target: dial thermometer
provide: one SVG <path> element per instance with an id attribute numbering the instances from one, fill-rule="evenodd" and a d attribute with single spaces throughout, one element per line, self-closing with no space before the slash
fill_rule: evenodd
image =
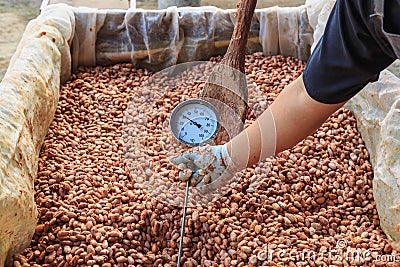
<path id="1" fill-rule="evenodd" d="M 200 99 L 191 99 L 181 103 L 175 107 L 170 116 L 170 129 L 173 135 L 179 142 L 193 146 L 197 146 L 210 141 L 216 136 L 220 126 L 218 113 L 214 107 L 207 101 Z M 181 255 L 182 255 L 183 241 L 187 203 L 189 192 L 189 188 L 190 178 L 186 183 L 186 187 L 182 220 L 178 256 L 177 263 L 177 267 L 180 267 Z"/>
<path id="2" fill-rule="evenodd" d="M 212 104 L 202 99 L 191 99 L 183 102 L 176 106 L 172 112 L 170 119 L 170 129 L 175 138 L 181 143 L 196 146 L 211 141 L 216 135 L 220 126 L 218 113 Z"/>

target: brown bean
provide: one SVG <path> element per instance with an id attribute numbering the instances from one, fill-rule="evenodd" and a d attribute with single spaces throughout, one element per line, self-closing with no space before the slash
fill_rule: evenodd
<path id="1" fill-rule="evenodd" d="M 198 95 L 210 70 L 191 73 L 184 79 L 166 80 L 161 88 L 145 88 L 144 83 L 154 75 L 145 69 L 136 69 L 130 64 L 119 64 L 109 67 L 80 68 L 61 89 L 57 112 L 41 150 L 35 187 L 39 221 L 30 247 L 14 257 L 14 266 L 27 266 L 45 264 L 53 266 L 112 266 L 116 265 L 155 266 L 176 266 L 182 209 L 158 200 L 141 187 L 145 179 L 157 176 L 168 182 L 179 182 L 178 171 L 167 159 L 168 153 L 179 152 L 183 149 L 165 134 L 170 112 L 181 101 Z M 228 194 L 214 202 L 188 210 L 182 261 L 183 266 L 246 266 L 277 265 L 296 266 L 289 258 L 280 260 L 276 257 L 263 261 L 256 256 L 267 246 L 272 249 L 294 249 L 298 251 L 317 251 L 330 247 L 335 248 L 337 240 L 344 239 L 350 248 L 374 251 L 377 247 L 382 254 L 389 254 L 396 250 L 388 241 L 381 230 L 372 192 L 373 173 L 365 147 L 356 126 L 356 120 L 347 109 L 339 109 L 315 132 L 293 148 L 242 172 L 239 185 Z M 259 53 L 246 56 L 246 74 L 249 80 L 249 105 L 252 109 L 246 121 L 247 126 L 260 115 L 284 88 L 301 74 L 305 64 L 300 60 L 278 56 L 266 57 Z M 137 147 L 135 138 L 147 133 L 143 141 L 143 152 Z M 165 191 L 168 199 L 182 199 L 183 195 Z M 262 181 L 257 188 L 249 188 L 251 179 Z M 145 109 L 148 101 L 153 96 L 154 109 Z M 305 259 L 304 266 L 316 266 L 312 259 Z M 352 265 L 344 262 L 336 264 L 323 261 L 317 264 Z M 131 100 L 135 108 L 127 110 Z M 370 261 L 361 264 L 368 266 L 374 264 Z M 213 63 L 221 59 L 212 58 Z"/>

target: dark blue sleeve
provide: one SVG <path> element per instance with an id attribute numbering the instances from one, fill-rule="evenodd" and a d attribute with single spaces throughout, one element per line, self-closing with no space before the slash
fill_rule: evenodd
<path id="1" fill-rule="evenodd" d="M 396 59 L 393 54 L 389 44 L 380 34 L 370 16 L 372 14 L 373 6 L 370 0 L 338 0 L 335 5 L 330 15 L 323 35 L 317 45 L 308 62 L 303 74 L 303 80 L 308 94 L 316 101 L 329 104 L 339 103 L 349 99 L 360 91 L 366 84 L 377 80 L 380 71 L 387 67 Z"/>

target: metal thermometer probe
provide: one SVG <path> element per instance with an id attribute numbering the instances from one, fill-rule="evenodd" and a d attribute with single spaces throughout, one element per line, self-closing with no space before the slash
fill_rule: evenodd
<path id="1" fill-rule="evenodd" d="M 177 262 L 177 267 L 180 267 L 181 253 L 182 255 L 183 240 L 185 228 L 185 222 L 187 206 L 187 202 L 189 193 L 189 188 L 190 178 L 186 183 L 185 197 L 184 200 L 183 213 L 181 227 L 180 238 L 178 255 Z"/>
<path id="2" fill-rule="evenodd" d="M 216 135 L 220 126 L 220 118 L 218 112 L 211 103 L 202 99 L 190 99 L 181 103 L 175 107 L 171 114 L 170 121 L 170 129 L 174 137 L 181 143 L 186 145 L 197 146 L 210 142 Z M 189 190 L 190 178 L 186 183 L 185 197 L 184 201 L 182 221 L 180 237 L 178 257 L 177 262 L 177 266 L 180 267 L 180 263 L 182 251 L 185 226 L 185 222 Z"/>

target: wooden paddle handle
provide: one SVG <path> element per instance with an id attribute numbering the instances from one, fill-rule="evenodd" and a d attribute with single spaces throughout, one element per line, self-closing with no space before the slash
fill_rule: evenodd
<path id="1" fill-rule="evenodd" d="M 242 0 L 239 5 L 237 13 L 237 21 L 235 25 L 231 40 L 226 53 L 221 63 L 228 65 L 237 69 L 244 73 L 245 63 L 245 58 L 247 42 L 250 28 L 254 13 L 257 2 L 257 0 Z"/>
<path id="2" fill-rule="evenodd" d="M 245 73 L 245 60 L 247 41 L 252 20 L 257 0 L 242 0 L 239 5 L 237 13 L 237 19 L 229 46 L 220 64 L 215 66 L 204 87 L 201 93 L 201 97 L 203 97 L 217 100 L 216 107 L 220 115 L 222 125 L 217 135 L 214 140 L 215 144 L 223 144 L 238 134 L 243 130 L 247 112 L 248 91 Z"/>

